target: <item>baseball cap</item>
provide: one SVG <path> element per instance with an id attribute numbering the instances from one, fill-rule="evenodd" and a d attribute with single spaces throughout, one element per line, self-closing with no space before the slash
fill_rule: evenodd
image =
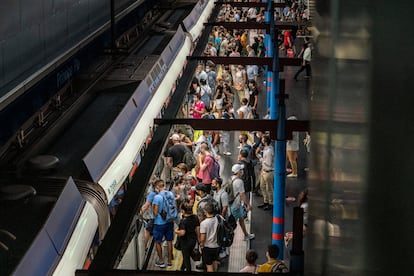
<path id="1" fill-rule="evenodd" d="M 178 134 L 174 133 L 170 138 L 171 139 L 174 141 L 175 140 L 180 140 L 180 136 Z"/>
<path id="2" fill-rule="evenodd" d="M 242 164 L 235 164 L 232 166 L 232 170 L 233 174 L 235 174 L 241 170 L 244 169 L 244 165 Z"/>

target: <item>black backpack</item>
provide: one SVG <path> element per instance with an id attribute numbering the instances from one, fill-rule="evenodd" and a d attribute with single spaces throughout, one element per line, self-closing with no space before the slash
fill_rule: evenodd
<path id="1" fill-rule="evenodd" d="M 238 162 L 244 166 L 243 170 L 243 174 L 241 177 L 242 181 L 243 180 L 245 192 L 249 192 L 252 191 L 253 182 L 253 178 L 252 173 L 254 173 L 254 169 L 251 161 L 240 160 L 240 161 Z"/>
<path id="2" fill-rule="evenodd" d="M 218 219 L 217 236 L 217 241 L 220 247 L 229 247 L 232 245 L 234 237 L 234 231 L 233 229 L 224 218 L 220 215 L 216 215 L 217 221 Z"/>

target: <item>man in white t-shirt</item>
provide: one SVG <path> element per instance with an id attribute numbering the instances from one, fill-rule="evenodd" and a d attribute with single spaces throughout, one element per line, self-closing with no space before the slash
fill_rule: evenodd
<path id="1" fill-rule="evenodd" d="M 200 223 L 200 247 L 202 251 L 202 255 L 203 263 L 205 263 L 207 268 L 207 272 L 217 272 L 217 263 L 216 261 L 218 258 L 220 247 L 217 240 L 217 236 L 218 220 L 214 213 L 214 207 L 211 202 L 207 202 L 204 206 L 204 210 L 206 218 Z"/>

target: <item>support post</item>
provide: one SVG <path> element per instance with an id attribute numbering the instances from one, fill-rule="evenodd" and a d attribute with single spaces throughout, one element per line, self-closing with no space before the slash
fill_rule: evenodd
<path id="1" fill-rule="evenodd" d="M 274 1 L 270 0 L 267 0 L 267 10 L 265 13 L 265 22 L 269 24 L 270 26 L 270 31 L 268 31 L 265 35 L 264 39 L 265 47 L 265 56 L 268 57 L 273 57 L 273 53 L 272 40 L 271 36 L 272 34 L 272 24 L 273 20 L 271 20 L 273 13 L 271 9 L 271 3 Z M 272 87 L 272 73 L 271 68 L 270 66 L 266 66 L 266 92 L 267 97 L 266 106 L 266 111 L 271 107 Z"/>
<path id="2" fill-rule="evenodd" d="M 284 244 L 284 234 L 285 200 L 286 164 L 286 137 L 285 133 L 286 123 L 286 115 L 284 95 L 279 88 L 279 52 L 277 40 L 275 36 L 273 9 L 274 11 L 273 1 L 271 1 L 269 11 L 271 15 L 270 22 L 272 39 L 273 57 L 272 91 L 270 99 L 270 119 L 278 119 L 278 125 L 277 129 L 274 168 L 275 173 L 274 178 L 273 220 L 272 229 L 272 244 L 276 244 L 280 249 L 278 258 L 283 260 Z"/>

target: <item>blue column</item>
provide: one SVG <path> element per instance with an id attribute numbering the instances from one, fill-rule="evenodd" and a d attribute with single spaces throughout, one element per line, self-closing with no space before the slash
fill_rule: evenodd
<path id="1" fill-rule="evenodd" d="M 266 106 L 266 111 L 270 108 L 271 104 L 272 83 L 273 73 L 271 69 L 273 69 L 266 66 L 266 93 L 267 97 Z M 273 55 L 272 39 L 271 34 L 271 29 L 270 32 L 265 34 L 264 40 L 265 48 L 266 48 L 265 55 L 267 57 L 272 57 Z M 273 13 L 271 10 L 271 6 L 273 1 L 269 0 L 267 0 L 267 10 L 265 13 L 265 22 L 271 24 L 274 20 L 273 15 L 272 17 Z"/>
<path id="2" fill-rule="evenodd" d="M 273 0 L 271 6 L 270 32 L 272 39 L 273 59 L 272 90 L 270 102 L 270 119 L 278 119 L 276 148 L 275 149 L 274 186 L 273 213 L 272 236 L 272 243 L 278 245 L 279 249 L 280 249 L 278 258 L 283 260 L 284 244 L 284 229 L 285 207 L 286 158 L 285 119 L 286 118 L 284 100 L 283 98 L 279 97 L 280 93 L 279 88 L 279 51 L 277 41 L 275 34 L 273 11 Z"/>

